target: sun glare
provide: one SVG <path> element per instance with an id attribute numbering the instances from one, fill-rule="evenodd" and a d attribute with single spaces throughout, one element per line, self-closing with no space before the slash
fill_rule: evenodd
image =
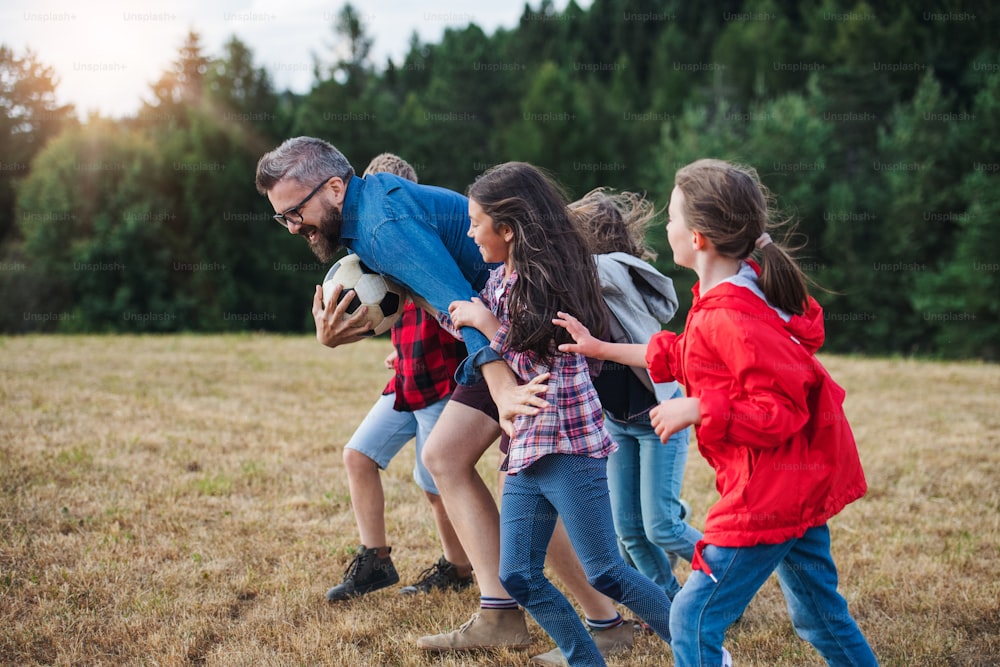
<path id="1" fill-rule="evenodd" d="M 170 66 L 190 27 L 177 14 L 166 11 L 134 10 L 111 6 L 118 3 L 89 3 L 64 9 L 25 9 L 11 19 L 23 23 L 19 43 L 13 45 L 16 50 L 31 49 L 44 64 L 52 67 L 58 77 L 57 95 L 60 101 L 75 103 L 79 117 L 84 118 L 93 111 L 116 117 L 135 113 L 142 99 L 148 99 L 150 87 Z"/>

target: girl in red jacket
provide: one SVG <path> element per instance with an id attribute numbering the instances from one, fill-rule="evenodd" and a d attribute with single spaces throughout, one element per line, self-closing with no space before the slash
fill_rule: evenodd
<path id="1" fill-rule="evenodd" d="M 830 665 L 877 665 L 876 658 L 837 590 L 837 571 L 831 555 L 827 520 L 867 491 L 855 443 L 842 408 L 844 393 L 814 356 L 824 337 L 822 309 L 808 293 L 805 276 L 790 255 L 769 237 L 768 193 L 754 171 L 717 160 L 701 160 L 678 170 L 669 206 L 668 238 L 676 264 L 693 269 L 699 277 L 683 334 L 660 332 L 646 346 L 613 344 L 597 340 L 573 317 L 562 312 L 556 323 L 566 328 L 577 342 L 558 349 L 631 365 L 647 364 L 654 382 L 680 381 L 688 397 L 663 402 L 650 413 L 653 426 L 663 442 L 679 430 L 694 424 L 700 452 L 716 471 L 716 486 L 722 498 L 708 511 L 703 538 L 696 547 L 692 573 L 673 602 L 670 620 L 673 651 L 677 667 L 721 665 L 724 635 L 772 572 L 776 572 L 797 634 L 811 643 Z M 760 265 L 749 257 L 758 250 Z"/>

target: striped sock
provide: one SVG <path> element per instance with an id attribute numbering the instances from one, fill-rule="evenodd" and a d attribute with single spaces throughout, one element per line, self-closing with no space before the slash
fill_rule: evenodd
<path id="1" fill-rule="evenodd" d="M 483 609 L 517 609 L 519 604 L 512 598 L 480 596 L 480 607 Z"/>
<path id="2" fill-rule="evenodd" d="M 606 620 L 594 620 L 589 618 L 585 618 L 587 626 L 596 630 L 605 630 L 617 627 L 625 621 L 619 613 L 614 618 Z"/>

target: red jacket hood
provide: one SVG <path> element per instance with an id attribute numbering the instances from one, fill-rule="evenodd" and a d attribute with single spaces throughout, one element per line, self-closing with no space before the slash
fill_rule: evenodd
<path id="1" fill-rule="evenodd" d="M 781 311 L 762 298 L 748 287 L 728 282 L 720 284 L 709 290 L 702 298 L 699 281 L 692 289 L 694 299 L 692 310 L 704 308 L 734 308 L 733 296 L 737 298 L 742 307 L 749 315 L 782 327 L 807 350 L 813 354 L 821 347 L 825 339 L 825 325 L 822 307 L 813 297 L 808 297 L 805 312 L 800 315 L 793 315 L 786 321 L 780 316 Z M 755 262 L 749 259 L 746 263 L 759 275 L 761 267 Z"/>

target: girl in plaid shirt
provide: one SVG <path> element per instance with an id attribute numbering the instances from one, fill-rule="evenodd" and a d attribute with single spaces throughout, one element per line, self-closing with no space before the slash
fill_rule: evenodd
<path id="1" fill-rule="evenodd" d="M 591 326 L 601 331 L 607 324 L 595 265 L 586 242 L 570 220 L 564 197 L 552 181 L 530 164 L 512 162 L 496 166 L 480 176 L 469 189 L 470 236 L 476 241 L 485 262 L 501 262 L 477 299 L 452 302 L 448 312 L 455 327 L 470 326 L 480 330 L 523 381 L 549 372 L 547 407 L 515 419 L 508 456 L 501 467 L 508 472 L 500 508 L 501 532 L 500 579 L 507 592 L 548 632 L 571 665 L 606 665 L 601 655 L 570 603 L 543 575 L 547 545 L 560 516 L 593 587 L 631 609 L 669 643 L 669 601 L 663 589 L 625 563 L 619 553 L 611 515 L 606 472 L 606 456 L 617 448 L 604 427 L 602 411 L 584 356 L 557 351 L 557 344 L 569 342 L 567 332 L 551 323 L 556 313 L 574 307 Z"/>

